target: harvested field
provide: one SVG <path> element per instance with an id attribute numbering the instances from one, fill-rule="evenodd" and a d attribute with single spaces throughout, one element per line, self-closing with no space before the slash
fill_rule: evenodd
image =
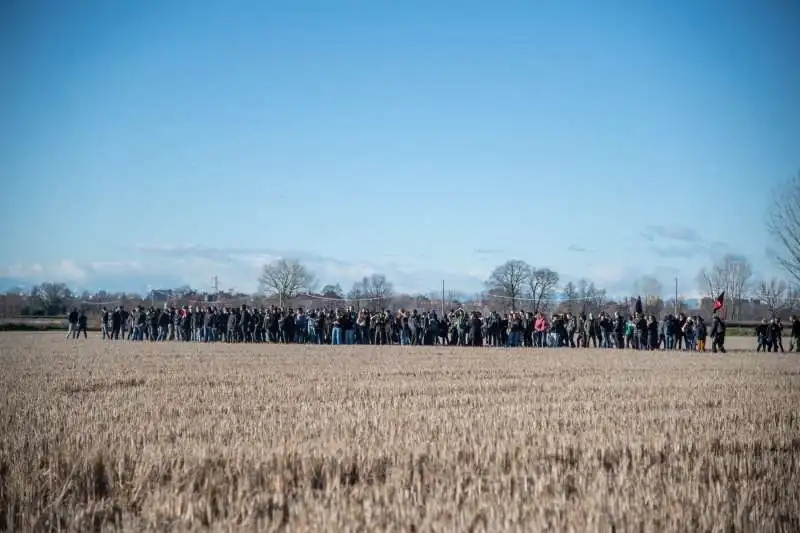
<path id="1" fill-rule="evenodd" d="M 66 341 L 59 333 L 1 333 L 0 338 L 0 391 L 4 400 L 0 409 L 0 530 L 172 530 L 192 528 L 311 531 L 539 531 L 799 531 L 800 520 L 800 355 L 735 353 L 725 355 L 591 350 L 538 350 L 116 343 Z"/>

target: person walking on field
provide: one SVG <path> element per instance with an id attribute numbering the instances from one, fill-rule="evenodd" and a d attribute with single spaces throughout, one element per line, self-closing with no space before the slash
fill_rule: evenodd
<path id="1" fill-rule="evenodd" d="M 102 338 L 104 340 L 111 337 L 109 329 L 110 314 L 106 307 L 103 307 L 101 311 L 101 318 L 100 322 Z"/>
<path id="2" fill-rule="evenodd" d="M 790 343 L 790 352 L 795 351 L 800 351 L 800 321 L 794 314 L 791 318 L 791 335 L 792 339 Z"/>
<path id="3" fill-rule="evenodd" d="M 702 317 L 698 316 L 697 318 L 696 333 L 696 347 L 697 351 L 705 352 L 707 335 L 707 327 Z"/>
<path id="4" fill-rule="evenodd" d="M 724 347 L 725 333 L 725 323 L 716 313 L 713 318 L 711 331 L 710 334 L 712 341 L 712 353 L 717 353 L 717 351 L 723 353 L 727 352 Z"/>
<path id="5" fill-rule="evenodd" d="M 88 338 L 87 328 L 88 320 L 85 311 L 81 311 L 78 320 L 78 328 L 75 337 L 77 339 L 82 331 L 84 335 L 84 338 Z"/>
<path id="6" fill-rule="evenodd" d="M 68 316 L 68 330 L 65 338 L 76 338 L 78 329 L 78 313 L 76 308 L 73 308 L 70 312 Z"/>

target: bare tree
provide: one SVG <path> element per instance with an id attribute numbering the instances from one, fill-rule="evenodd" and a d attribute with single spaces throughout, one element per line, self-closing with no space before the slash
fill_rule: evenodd
<path id="1" fill-rule="evenodd" d="M 490 291 L 500 292 L 510 299 L 512 310 L 516 310 L 516 301 L 522 296 L 525 286 L 531 278 L 532 274 L 532 267 L 525 262 L 520 260 L 510 260 L 505 263 L 497 267 L 493 270 L 485 284 Z"/>
<path id="2" fill-rule="evenodd" d="M 339 283 L 334 284 L 328 284 L 322 287 L 320 291 L 323 297 L 334 299 L 344 299 L 344 293 Z"/>
<path id="3" fill-rule="evenodd" d="M 603 289 L 595 286 L 595 284 L 591 281 L 589 295 L 590 299 L 590 303 L 594 308 L 594 312 L 604 309 L 608 301 L 606 289 Z"/>
<path id="4" fill-rule="evenodd" d="M 690 310 L 689 306 L 680 296 L 677 301 L 674 296 L 670 298 L 663 303 L 663 308 L 669 312 L 677 314 L 682 312 L 687 314 Z"/>
<path id="5" fill-rule="evenodd" d="M 785 304 L 784 311 L 790 316 L 794 315 L 800 303 L 800 287 L 794 284 L 790 283 L 787 286 L 786 295 L 784 300 Z"/>
<path id="6" fill-rule="evenodd" d="M 446 293 L 445 301 L 445 305 L 451 307 L 455 306 L 460 307 L 467 298 L 467 295 L 462 291 L 455 289 L 449 289 Z"/>
<path id="7" fill-rule="evenodd" d="M 558 273 L 548 268 L 533 269 L 528 282 L 534 313 L 547 310 L 553 296 L 556 287 L 559 281 L 559 277 Z"/>
<path id="8" fill-rule="evenodd" d="M 607 301 L 605 289 L 600 289 L 595 286 L 594 282 L 584 279 L 580 279 L 577 283 L 576 289 L 577 291 L 577 298 L 580 302 L 582 312 L 587 313 L 593 313 L 602 309 L 605 305 Z"/>
<path id="9" fill-rule="evenodd" d="M 394 291 L 392 283 L 388 281 L 385 275 L 381 274 L 374 274 L 368 277 L 365 277 L 359 282 L 354 283 L 353 287 L 348 295 L 348 299 L 359 305 L 362 300 L 368 300 L 372 309 L 382 309 L 391 300 L 394 295 Z"/>
<path id="10" fill-rule="evenodd" d="M 354 283 L 351 289 L 347 295 L 347 299 L 357 309 L 362 307 L 362 302 L 366 297 L 366 290 L 364 285 L 364 281 L 354 282 Z M 365 281 L 368 278 L 364 278 Z"/>
<path id="11" fill-rule="evenodd" d="M 575 305 L 579 296 L 578 290 L 575 284 L 570 281 L 564 286 L 563 290 L 564 302 L 564 306 L 568 312 L 573 313 Z"/>
<path id="12" fill-rule="evenodd" d="M 783 249 L 781 254 L 776 256 L 776 261 L 796 282 L 800 284 L 800 171 L 796 176 L 775 192 L 773 201 L 768 220 L 768 230 Z"/>
<path id="13" fill-rule="evenodd" d="M 749 284 L 752 274 L 752 267 L 745 256 L 733 254 L 726 254 L 712 266 L 711 270 L 701 269 L 697 277 L 697 282 L 702 289 L 706 290 L 710 298 L 715 299 L 723 292 L 725 292 L 726 305 L 723 306 L 723 318 L 735 320 L 740 318 L 742 300 L 749 288 Z"/>
<path id="14" fill-rule="evenodd" d="M 756 293 L 762 304 L 766 306 L 772 318 L 776 317 L 779 312 L 784 308 L 787 302 L 786 297 L 788 285 L 785 281 L 774 278 L 767 280 L 760 280 L 756 286 Z"/>
<path id="15" fill-rule="evenodd" d="M 281 259 L 263 266 L 259 281 L 260 290 L 268 296 L 278 296 L 279 304 L 283 308 L 284 301 L 295 296 L 301 291 L 308 291 L 312 290 L 315 282 L 312 274 L 299 261 L 288 259 Z"/>
<path id="16" fill-rule="evenodd" d="M 637 296 L 641 296 L 644 306 L 644 312 L 658 316 L 662 313 L 664 307 L 664 302 L 662 297 L 663 291 L 663 286 L 659 280 L 653 276 L 649 275 L 643 275 L 634 282 L 633 286 L 634 292 Z"/>
<path id="17" fill-rule="evenodd" d="M 370 293 L 372 298 L 374 298 L 378 305 L 378 308 L 383 308 L 392 298 L 394 294 L 394 291 L 392 283 L 388 281 L 385 275 L 381 274 L 374 274 L 369 278 L 370 286 Z"/>
<path id="18" fill-rule="evenodd" d="M 59 283 L 45 282 L 35 287 L 31 290 L 31 294 L 36 305 L 44 315 L 59 315 L 65 313 L 69 305 L 72 301 L 74 297 L 71 291 L 65 283 Z"/>

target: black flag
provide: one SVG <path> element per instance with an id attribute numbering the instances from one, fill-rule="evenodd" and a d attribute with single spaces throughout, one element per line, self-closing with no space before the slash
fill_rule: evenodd
<path id="1" fill-rule="evenodd" d="M 643 304 L 640 296 L 638 296 L 635 305 L 634 312 L 639 314 L 643 314 Z"/>

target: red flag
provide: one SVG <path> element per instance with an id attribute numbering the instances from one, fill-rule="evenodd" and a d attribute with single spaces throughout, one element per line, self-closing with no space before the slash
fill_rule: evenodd
<path id="1" fill-rule="evenodd" d="M 722 308 L 724 304 L 724 301 L 725 291 L 722 291 L 716 299 L 714 303 L 713 310 L 718 310 Z"/>

